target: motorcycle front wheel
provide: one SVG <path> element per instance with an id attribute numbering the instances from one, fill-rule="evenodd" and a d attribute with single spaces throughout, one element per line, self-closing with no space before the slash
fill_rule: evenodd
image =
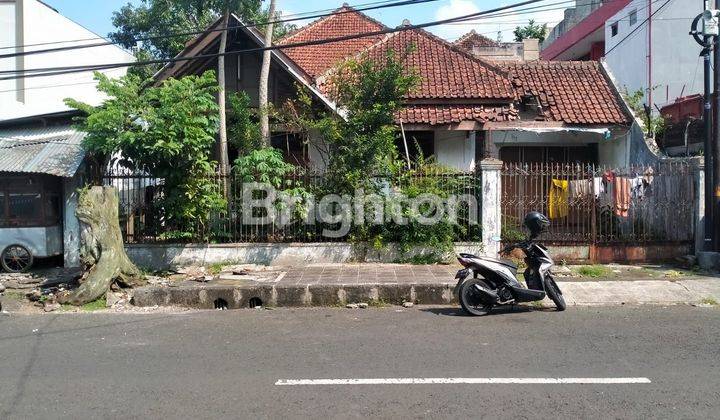
<path id="1" fill-rule="evenodd" d="M 566 303 L 562 294 L 559 288 L 551 277 L 547 276 L 545 280 L 545 286 L 546 292 L 548 296 L 555 304 L 558 311 L 564 311 L 566 308 Z"/>
<path id="2" fill-rule="evenodd" d="M 477 291 L 474 285 L 478 284 L 484 288 L 491 289 L 490 285 L 482 279 L 472 279 L 463 283 L 459 292 L 459 298 L 461 306 L 466 313 L 475 316 L 481 316 L 486 315 L 491 311 L 493 304 L 486 301 L 487 298 Z"/>

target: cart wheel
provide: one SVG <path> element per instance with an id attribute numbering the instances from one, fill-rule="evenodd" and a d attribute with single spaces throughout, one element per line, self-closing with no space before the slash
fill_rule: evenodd
<path id="1" fill-rule="evenodd" d="M 16 273 L 27 271 L 32 265 L 33 261 L 33 256 L 27 248 L 21 245 L 15 244 L 5 248 L 0 256 L 0 263 L 5 271 Z"/>

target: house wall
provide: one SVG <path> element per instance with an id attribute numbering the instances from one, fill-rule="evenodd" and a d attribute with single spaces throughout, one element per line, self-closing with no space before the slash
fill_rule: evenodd
<path id="1" fill-rule="evenodd" d="M 634 0 L 605 23 L 605 60 L 617 80 L 617 86 L 621 91 L 626 87 L 630 92 L 640 89 L 647 92 L 648 88 L 652 87 L 652 101 L 654 105 L 661 106 L 679 97 L 701 92 L 703 87 L 699 53 L 701 48 L 688 33 L 691 20 L 702 11 L 702 1 L 671 1 L 661 9 L 658 8 L 666 2 L 659 3 L 652 0 Z M 629 15 L 633 10 L 637 10 L 637 22 L 630 26 Z M 611 37 L 611 26 L 618 22 L 618 34 Z M 656 12 L 649 25 L 645 21 L 651 13 Z M 646 94 L 646 105 L 650 95 Z M 637 31 L 628 37 L 632 30 Z M 650 53 L 652 60 L 647 60 Z"/>
<path id="2" fill-rule="evenodd" d="M 93 105 L 99 105 L 105 97 L 96 91 L 93 72 L 84 72 L 53 76 L 0 81 L 0 121 L 5 120 L 65 111 L 70 109 L 62 102 L 66 98 L 71 97 Z M 86 43 L 97 43 L 101 38 L 37 0 L 17 0 L 13 2 L 0 1 L 0 45 L 23 45 L 49 42 L 68 41 L 48 46 L 53 48 Z M 0 70 L 20 70 L 24 69 L 131 62 L 135 60 L 131 54 L 116 46 L 105 46 L 31 55 L 10 59 L 0 59 Z M 126 68 L 103 70 L 102 72 L 112 77 L 118 77 L 125 74 Z M 26 47 L 26 51 L 49 48 L 47 46 Z M 19 53 L 19 49 L 7 49 L 2 53 Z M 96 38 L 90 41 L 76 42 L 69 41 L 86 38 Z"/>
<path id="3" fill-rule="evenodd" d="M 239 54 L 235 56 L 231 56 L 226 60 L 227 90 L 237 92 L 244 91 L 249 95 L 251 107 L 259 107 L 259 81 L 262 58 L 262 52 Z M 276 61 L 272 61 L 270 69 L 268 88 L 269 95 L 268 100 L 278 108 L 287 100 L 295 97 L 294 83 L 287 71 L 282 70 Z M 245 33 L 240 31 L 233 40 L 230 49 L 239 50 L 259 47 Z M 218 66 L 214 63 L 212 68 Z"/>
<path id="4" fill-rule="evenodd" d="M 629 139 L 628 134 L 624 135 L 614 136 L 609 140 L 606 140 L 598 143 L 598 164 L 602 166 L 619 167 L 626 167 L 630 161 L 628 143 Z"/>
<path id="5" fill-rule="evenodd" d="M 473 169 L 475 165 L 475 132 L 469 131 L 439 129 L 435 131 L 435 141 L 434 152 L 438 163 L 444 165 L 460 170 L 465 171 Z"/>

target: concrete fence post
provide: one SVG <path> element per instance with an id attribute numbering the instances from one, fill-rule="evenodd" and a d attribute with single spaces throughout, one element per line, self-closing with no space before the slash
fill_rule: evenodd
<path id="1" fill-rule="evenodd" d="M 695 202 L 693 207 L 694 217 L 694 234 L 695 238 L 694 242 L 695 252 L 696 255 L 704 250 L 704 234 L 705 192 L 705 183 L 704 162 L 700 161 L 696 161 L 694 166 Z"/>
<path id="2" fill-rule="evenodd" d="M 501 236 L 502 221 L 501 220 L 501 199 L 502 195 L 501 178 L 502 161 L 491 158 L 487 158 L 479 162 L 481 183 L 482 187 L 482 195 L 480 224 L 482 229 L 482 241 L 486 255 L 494 256 L 500 251 L 500 243 L 497 239 Z"/>

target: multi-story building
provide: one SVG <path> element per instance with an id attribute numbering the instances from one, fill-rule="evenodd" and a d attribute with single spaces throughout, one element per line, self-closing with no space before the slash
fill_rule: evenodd
<path id="1" fill-rule="evenodd" d="M 699 45 L 688 35 L 692 19 L 703 11 L 704 4 L 701 0 L 578 0 L 575 7 L 566 10 L 564 20 L 554 27 L 541 47 L 540 59 L 561 61 L 578 60 L 604 60 L 620 88 L 630 91 L 643 90 L 645 104 L 655 111 L 662 106 L 673 102 L 678 98 L 702 92 L 703 79 Z"/>

